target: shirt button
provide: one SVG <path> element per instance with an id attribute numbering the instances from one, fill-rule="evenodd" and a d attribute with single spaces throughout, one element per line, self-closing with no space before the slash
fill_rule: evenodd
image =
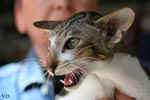
<path id="1" fill-rule="evenodd" d="M 49 91 L 48 85 L 42 85 L 40 89 L 41 93 L 44 95 L 48 95 Z"/>

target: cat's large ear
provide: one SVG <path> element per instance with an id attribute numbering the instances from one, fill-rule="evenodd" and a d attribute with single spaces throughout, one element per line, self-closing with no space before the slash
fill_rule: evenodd
<path id="1" fill-rule="evenodd" d="M 110 40 L 111 43 L 116 43 L 120 42 L 120 41 L 122 38 L 123 33 L 127 31 L 130 27 L 134 21 L 135 17 L 135 14 L 132 9 L 128 8 L 123 8 L 119 10 L 118 10 L 103 17 L 100 18 L 95 22 L 100 25 L 104 24 L 103 25 L 105 24 L 106 27 L 116 28 L 115 29 L 114 28 L 115 32 L 112 36 Z"/>
<path id="2" fill-rule="evenodd" d="M 48 30 L 53 30 L 60 22 L 61 24 L 61 21 L 38 21 L 34 23 L 34 26 L 38 28 L 44 29 L 50 31 Z"/>

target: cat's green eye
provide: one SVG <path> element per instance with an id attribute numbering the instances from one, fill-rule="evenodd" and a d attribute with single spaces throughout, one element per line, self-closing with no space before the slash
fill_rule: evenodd
<path id="1" fill-rule="evenodd" d="M 79 38 L 72 38 L 68 40 L 65 45 L 65 49 L 73 49 L 79 44 L 80 40 Z"/>

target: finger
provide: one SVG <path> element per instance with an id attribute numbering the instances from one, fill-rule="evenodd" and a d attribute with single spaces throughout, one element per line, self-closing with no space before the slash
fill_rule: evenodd
<path id="1" fill-rule="evenodd" d="M 124 94 L 117 90 L 116 89 L 115 96 L 115 100 L 137 100 L 135 98 L 128 96 Z"/>
<path id="2" fill-rule="evenodd" d="M 103 98 L 101 99 L 96 99 L 99 100 L 114 100 L 110 98 Z"/>

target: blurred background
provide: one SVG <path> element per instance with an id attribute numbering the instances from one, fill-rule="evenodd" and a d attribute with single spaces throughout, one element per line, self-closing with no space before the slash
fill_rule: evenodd
<path id="1" fill-rule="evenodd" d="M 131 28 L 128 33 L 126 37 L 126 42 L 130 49 L 131 48 L 135 48 L 133 49 L 137 52 L 136 54 L 140 60 L 141 64 L 146 68 L 147 68 L 149 67 L 150 70 L 150 7 L 150 0 L 101 0 L 101 8 L 100 12 L 101 14 L 105 14 L 114 10 L 124 7 L 129 7 L 133 9 L 136 13 L 136 19 L 133 26 Z M 0 3 L 0 65 L 2 65 L 6 64 L 10 62 L 16 62 L 21 60 L 25 57 L 30 46 L 30 41 L 27 37 L 27 36 L 20 35 L 16 29 L 14 22 L 13 11 L 13 6 L 14 0 L 1 0 Z"/>
<path id="2" fill-rule="evenodd" d="M 14 0 L 1 0 L 0 3 L 0 65 L 2 65 L 6 64 L 10 62 L 14 62 L 22 60 L 25 56 L 29 47 L 29 41 L 27 37 L 25 36 L 20 35 L 16 29 L 14 22 L 13 9 Z"/>

